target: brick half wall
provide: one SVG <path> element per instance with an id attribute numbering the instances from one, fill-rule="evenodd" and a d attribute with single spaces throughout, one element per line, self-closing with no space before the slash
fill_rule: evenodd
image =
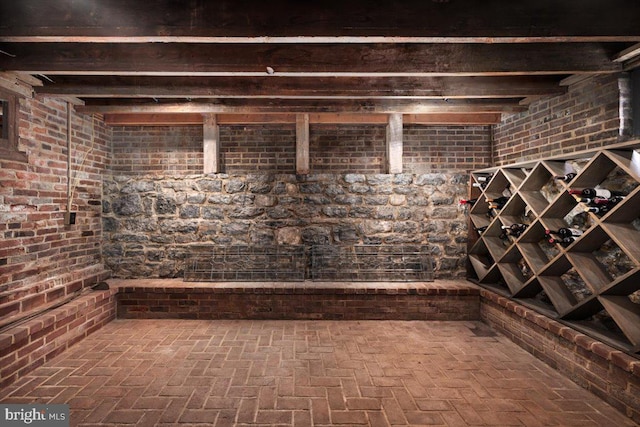
<path id="1" fill-rule="evenodd" d="M 495 330 L 505 335 L 518 345 L 567 377 L 577 384 L 593 393 L 640 424 L 640 360 L 585 335 L 573 329 L 486 289 L 482 289 L 480 293 L 481 297 L 481 319 Z"/>
<path id="2" fill-rule="evenodd" d="M 0 335 L 0 387 L 5 387 L 58 355 L 83 338 L 96 331 L 115 318 L 116 313 L 115 296 L 117 290 L 108 290 L 104 291 L 91 291 L 59 307 L 50 310 L 22 323 L 5 330 Z"/>
<path id="3" fill-rule="evenodd" d="M 286 284 L 244 283 L 191 285 L 175 280 L 120 280 L 114 279 L 109 282 L 120 289 L 117 299 L 118 318 L 148 319 L 167 318 L 190 319 L 321 320 L 479 320 L 479 288 L 464 282 L 442 281 L 431 283 L 377 283 L 306 283 Z"/>

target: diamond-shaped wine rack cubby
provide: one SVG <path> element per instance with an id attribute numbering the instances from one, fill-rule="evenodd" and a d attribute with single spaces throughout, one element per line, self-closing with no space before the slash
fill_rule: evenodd
<path id="1" fill-rule="evenodd" d="M 631 354 L 640 354 L 640 145 L 637 141 L 605 150 L 582 152 L 555 158 L 475 171 L 471 173 L 471 198 L 478 200 L 469 209 L 470 230 L 469 253 L 470 276 L 479 284 L 502 294 Z M 597 199 L 583 194 L 573 194 L 569 190 L 610 189 L 612 198 Z M 514 236 L 505 232 L 505 228 L 524 223 L 524 230 Z M 554 236 L 563 228 L 570 228 L 575 235 L 565 240 Z M 489 201 L 507 197 L 499 206 L 491 206 Z"/>

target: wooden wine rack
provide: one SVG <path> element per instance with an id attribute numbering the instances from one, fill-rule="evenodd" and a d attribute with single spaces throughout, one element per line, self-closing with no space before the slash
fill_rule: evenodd
<path id="1" fill-rule="evenodd" d="M 474 171 L 471 175 L 471 184 L 479 182 L 478 177 L 493 174 L 484 189 L 471 185 L 470 198 L 478 200 L 469 210 L 469 276 L 477 283 L 624 351 L 637 356 L 640 352 L 640 142 L 609 146 L 606 150 L 578 152 L 567 156 Z M 585 206 L 568 193 L 569 188 L 584 188 L 597 186 L 621 190 L 629 195 L 603 216 L 584 211 Z M 585 233 L 568 246 L 548 242 L 544 230 L 575 226 Z M 486 199 L 504 195 L 512 193 L 507 203 L 493 216 L 488 215 L 489 209 Z M 528 223 L 526 231 L 516 238 L 502 236 L 501 225 Z M 576 172 L 577 176 L 569 182 L 553 179 L 568 172 Z M 481 234 L 474 230 L 485 226 L 486 230 Z"/>

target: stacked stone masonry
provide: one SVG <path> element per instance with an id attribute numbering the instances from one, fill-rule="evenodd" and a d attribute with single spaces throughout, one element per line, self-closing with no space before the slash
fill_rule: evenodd
<path id="1" fill-rule="evenodd" d="M 104 261 L 116 277 L 182 277 L 189 247 L 194 244 L 237 245 L 351 245 L 358 244 L 389 245 L 416 244 L 429 245 L 435 268 L 436 278 L 459 278 L 465 276 L 466 238 L 466 218 L 457 201 L 466 193 L 467 174 L 372 174 L 321 174 L 304 176 L 259 174 L 237 175 L 216 174 L 179 177 L 161 176 L 136 177 L 118 176 L 105 181 L 103 203 Z"/>

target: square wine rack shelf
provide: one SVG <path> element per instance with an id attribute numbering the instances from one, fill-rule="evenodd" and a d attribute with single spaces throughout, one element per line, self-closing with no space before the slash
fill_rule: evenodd
<path id="1" fill-rule="evenodd" d="M 478 170 L 471 173 L 470 199 L 476 200 L 469 208 L 469 274 L 471 279 L 480 285 L 499 293 L 637 357 L 640 353 L 640 143 L 619 144 L 600 151 L 587 151 L 538 161 Z M 571 194 L 569 190 L 582 190 L 587 188 L 608 189 L 625 197 L 607 205 L 603 199 L 598 205 Z M 552 240 L 547 230 L 577 229 L 579 235 L 561 243 Z M 504 232 L 505 228 L 514 224 L 526 224 L 524 231 L 514 236 Z M 502 198 L 501 208 L 491 209 L 487 201 Z M 605 207 L 603 212 L 588 211 L 589 206 Z"/>

